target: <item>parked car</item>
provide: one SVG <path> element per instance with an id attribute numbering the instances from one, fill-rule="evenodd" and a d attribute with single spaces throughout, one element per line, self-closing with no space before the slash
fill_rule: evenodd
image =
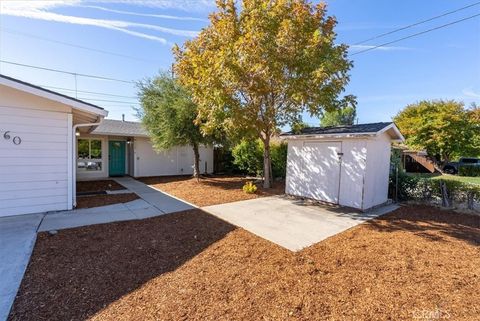
<path id="1" fill-rule="evenodd" d="M 480 167 L 480 159 L 478 158 L 461 157 L 458 162 L 450 162 L 445 165 L 443 169 L 444 172 L 450 174 L 457 174 L 461 166 L 469 166 Z"/>

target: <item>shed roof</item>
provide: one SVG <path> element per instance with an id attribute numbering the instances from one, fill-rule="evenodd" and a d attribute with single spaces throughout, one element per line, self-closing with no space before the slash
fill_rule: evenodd
<path id="1" fill-rule="evenodd" d="M 373 123 L 350 125 L 337 126 L 319 127 L 307 127 L 298 132 L 289 131 L 281 134 L 280 137 L 288 139 L 288 138 L 315 137 L 330 137 L 334 136 L 341 137 L 352 137 L 377 135 L 383 132 L 388 132 L 393 140 L 404 140 L 404 139 L 397 127 L 393 122 L 379 122 L 377 123 Z"/>
<path id="2" fill-rule="evenodd" d="M 147 137 L 148 137 L 148 132 L 144 128 L 140 122 L 125 121 L 117 120 L 105 119 L 90 133 L 93 134 L 109 135 L 122 136 Z"/>

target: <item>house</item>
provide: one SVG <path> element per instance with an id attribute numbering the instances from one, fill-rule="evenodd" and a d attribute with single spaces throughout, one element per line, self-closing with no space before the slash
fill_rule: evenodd
<path id="1" fill-rule="evenodd" d="M 77 179 L 93 179 L 124 175 L 143 176 L 192 174 L 192 154 L 187 147 L 177 147 L 157 154 L 152 147 L 147 134 L 141 127 L 139 123 L 104 120 L 109 112 L 98 106 L 0 74 L 0 217 L 4 216 L 71 209 L 76 205 L 75 185 Z M 210 173 L 213 169 L 213 148 L 203 148 L 201 152 L 202 164 L 201 170 Z"/>
<path id="2" fill-rule="evenodd" d="M 77 132 L 77 180 L 85 180 L 127 175 L 134 177 L 181 175 L 193 174 L 194 153 L 190 146 L 179 146 L 159 152 L 155 151 L 146 131 L 139 122 L 124 121 L 105 119 L 92 131 L 88 133 Z M 199 150 L 200 154 L 200 172 L 205 173 L 213 173 L 213 147 L 201 146 Z"/>
<path id="3" fill-rule="evenodd" d="M 298 133 L 290 132 L 281 135 L 288 143 L 286 186 L 286 193 L 293 195 L 354 208 L 365 210 L 387 202 L 388 198 L 388 185 L 390 165 L 391 141 L 403 141 L 404 138 L 394 123 L 384 122 L 346 126 L 305 128 Z"/>

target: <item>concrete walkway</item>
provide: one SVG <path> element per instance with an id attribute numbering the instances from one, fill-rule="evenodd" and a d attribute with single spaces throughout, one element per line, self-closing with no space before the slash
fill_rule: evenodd
<path id="1" fill-rule="evenodd" d="M 274 196 L 204 207 L 201 209 L 230 223 L 243 228 L 257 235 L 292 251 L 298 251 L 309 246 L 364 222 L 397 209 L 398 205 L 392 205 L 381 207 L 366 213 L 358 212 L 342 208 L 324 207 L 313 205 L 307 205 L 302 201 L 291 199 L 284 196 Z"/>
<path id="2" fill-rule="evenodd" d="M 0 320 L 6 320 L 16 295 L 28 263 L 35 243 L 37 233 L 37 229 L 44 215 L 42 214 L 27 215 L 7 217 L 0 218 L 0 312 Z"/>
<path id="3" fill-rule="evenodd" d="M 158 209 L 164 213 L 171 213 L 180 211 L 189 210 L 197 207 L 185 201 L 175 197 L 143 183 L 130 177 L 120 177 L 118 178 L 113 178 L 113 180 L 127 188 L 129 190 L 135 193 L 144 200 Z"/>

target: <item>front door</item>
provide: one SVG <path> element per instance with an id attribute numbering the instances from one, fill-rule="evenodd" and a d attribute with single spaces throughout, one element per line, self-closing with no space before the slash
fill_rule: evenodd
<path id="1" fill-rule="evenodd" d="M 126 148 L 125 141 L 109 141 L 109 176 L 121 176 L 125 175 L 125 162 Z"/>

